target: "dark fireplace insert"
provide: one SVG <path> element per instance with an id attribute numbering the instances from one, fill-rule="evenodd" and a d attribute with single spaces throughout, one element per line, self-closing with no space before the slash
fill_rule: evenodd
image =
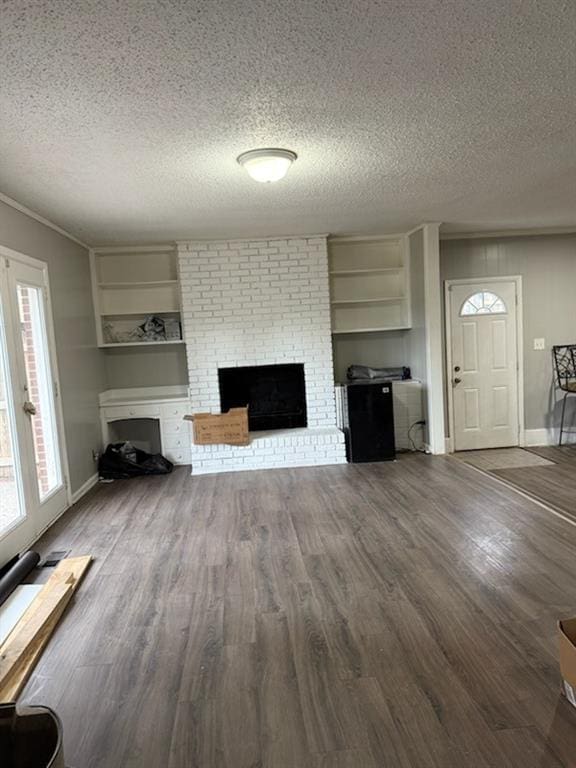
<path id="1" fill-rule="evenodd" d="M 281 364 L 277 365 L 252 366 L 218 369 L 221 411 L 225 412 L 234 407 L 248 406 L 250 431 L 285 429 L 307 427 L 307 422 L 304 369 L 304 364 Z"/>

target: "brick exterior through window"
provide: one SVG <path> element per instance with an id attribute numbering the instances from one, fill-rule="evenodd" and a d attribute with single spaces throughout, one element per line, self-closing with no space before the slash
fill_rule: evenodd
<path id="1" fill-rule="evenodd" d="M 41 497 L 47 494 L 50 489 L 46 448 L 41 409 L 40 380 L 38 373 L 38 363 L 33 332 L 30 301 L 30 289 L 20 286 L 18 290 L 19 308 L 26 374 L 28 387 L 27 399 L 35 405 L 36 413 L 32 418 L 32 423 L 35 455 L 39 489 Z"/>

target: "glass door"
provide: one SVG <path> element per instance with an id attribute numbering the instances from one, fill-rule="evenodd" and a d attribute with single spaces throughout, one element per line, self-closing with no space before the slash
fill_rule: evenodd
<path id="1" fill-rule="evenodd" d="M 0 565 L 25 547 L 68 506 L 68 497 L 63 466 L 63 435 L 57 383 L 53 338 L 48 300 L 47 272 L 45 264 L 30 259 L 2 257 L 2 309 L 0 385 L 0 533 Z"/>
<path id="2" fill-rule="evenodd" d="M 34 531 L 33 522 L 27 511 L 30 507 L 30 488 L 25 484 L 22 470 L 22 447 L 19 437 L 25 430 L 25 420 L 19 417 L 15 407 L 16 394 L 14 386 L 15 377 L 12 376 L 15 347 L 7 303 L 5 271 L 1 270 L 2 280 L 0 296 L 0 567 L 9 560 L 33 538 Z"/>

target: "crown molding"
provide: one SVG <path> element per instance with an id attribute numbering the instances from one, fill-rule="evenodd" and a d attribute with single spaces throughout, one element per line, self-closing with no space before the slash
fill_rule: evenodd
<path id="1" fill-rule="evenodd" d="M 166 243 L 160 243 L 156 245 L 146 244 L 146 245 L 112 246 L 93 246 L 91 249 L 94 253 L 103 255 L 110 254 L 148 253 L 174 252 L 176 249 L 176 244 Z"/>
<path id="2" fill-rule="evenodd" d="M 331 236 L 327 233 L 309 233 L 307 234 L 275 235 L 271 235 L 232 237 L 198 237 L 180 238 L 174 241 L 177 246 L 184 246 L 191 243 L 225 243 L 234 242 L 243 243 L 261 241 L 293 240 L 295 239 L 304 240 L 321 238 L 326 239 Z"/>
<path id="3" fill-rule="evenodd" d="M 6 195 L 0 192 L 0 201 L 15 209 L 42 224 L 62 235 L 86 249 L 89 250 L 89 246 L 62 228 Z"/>
<path id="4" fill-rule="evenodd" d="M 488 239 L 492 238 L 522 237 L 531 236 L 546 236 L 572 234 L 576 234 L 576 225 L 565 227 L 556 227 L 525 229 L 466 232 L 440 232 L 440 240 Z"/>

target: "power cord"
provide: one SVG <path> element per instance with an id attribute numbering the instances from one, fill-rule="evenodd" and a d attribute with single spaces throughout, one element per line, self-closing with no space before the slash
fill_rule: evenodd
<path id="1" fill-rule="evenodd" d="M 426 453 L 425 448 L 417 448 L 411 434 L 413 429 L 418 426 L 422 427 L 426 425 L 426 420 L 418 420 L 411 425 L 408 430 L 408 438 L 414 452 L 419 452 Z"/>

